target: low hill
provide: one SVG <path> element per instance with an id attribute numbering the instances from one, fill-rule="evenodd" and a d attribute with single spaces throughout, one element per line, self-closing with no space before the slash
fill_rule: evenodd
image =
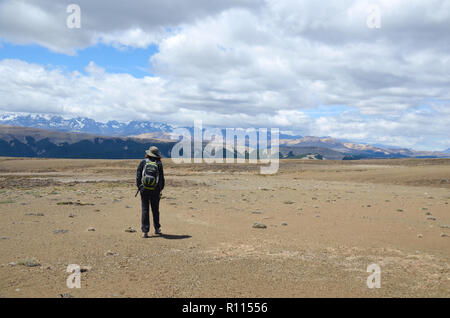
<path id="1" fill-rule="evenodd" d="M 320 147 L 304 147 L 284 146 L 280 146 L 280 150 L 281 158 L 285 158 L 289 159 L 290 158 L 294 159 L 299 158 L 303 158 L 308 155 L 313 154 L 327 160 L 342 160 L 345 156 L 345 154 L 331 149 Z"/>
<path id="2" fill-rule="evenodd" d="M 62 158 L 82 158 L 115 159 L 123 159 L 142 158 L 146 149 L 153 145 L 157 146 L 160 150 L 163 156 L 168 157 L 174 142 L 149 139 L 144 139 L 100 136 L 78 133 L 68 133 L 32 128 L 5 126 L 0 126 L 0 156 L 23 157 Z"/>
<path id="3" fill-rule="evenodd" d="M 289 147 L 289 149 L 302 148 L 316 148 L 332 150 L 341 154 L 343 159 L 353 160 L 354 159 L 391 158 L 442 158 L 449 157 L 449 153 L 432 151 L 419 151 L 403 148 L 394 148 L 377 146 L 350 142 L 345 142 L 329 137 L 321 137 L 308 136 L 297 139 L 280 139 L 280 148 Z M 293 153 L 297 153 L 304 150 L 298 150 Z M 316 152 L 323 155 L 327 157 L 324 153 Z"/>

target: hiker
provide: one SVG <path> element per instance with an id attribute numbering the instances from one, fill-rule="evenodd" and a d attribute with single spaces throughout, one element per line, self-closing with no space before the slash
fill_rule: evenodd
<path id="1" fill-rule="evenodd" d="M 146 152 L 145 159 L 141 161 L 137 169 L 136 184 L 141 195 L 142 215 L 141 222 L 142 238 L 148 238 L 148 233 L 150 228 L 149 211 L 149 205 L 150 203 L 153 217 L 153 225 L 155 229 L 155 234 L 158 235 L 162 234 L 159 219 L 159 204 L 161 196 L 161 192 L 164 188 L 165 182 L 162 163 L 161 162 L 161 157 L 158 148 L 152 145 Z"/>

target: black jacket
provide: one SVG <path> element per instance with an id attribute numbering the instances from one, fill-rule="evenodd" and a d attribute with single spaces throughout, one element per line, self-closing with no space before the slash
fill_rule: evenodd
<path id="1" fill-rule="evenodd" d="M 155 162 L 158 164 L 159 172 L 159 182 L 158 186 L 160 192 L 164 189 L 165 183 L 163 168 L 162 163 L 159 159 L 149 158 L 150 160 Z M 142 180 L 142 173 L 145 166 L 146 161 L 145 159 L 140 162 L 140 163 L 137 169 L 136 180 L 136 185 L 139 189 L 142 183 L 141 178 Z"/>

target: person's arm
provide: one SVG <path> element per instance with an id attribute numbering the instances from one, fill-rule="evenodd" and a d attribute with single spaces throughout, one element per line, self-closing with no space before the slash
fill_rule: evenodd
<path id="1" fill-rule="evenodd" d="M 141 185 L 142 179 L 141 181 L 142 177 L 142 172 L 144 165 L 144 161 L 141 161 L 137 169 L 136 180 L 136 186 L 139 188 Z"/>
<path id="2" fill-rule="evenodd" d="M 165 185 L 165 181 L 163 167 L 162 163 L 160 163 L 160 177 L 159 175 L 160 181 L 160 191 L 162 191 L 163 190 Z"/>

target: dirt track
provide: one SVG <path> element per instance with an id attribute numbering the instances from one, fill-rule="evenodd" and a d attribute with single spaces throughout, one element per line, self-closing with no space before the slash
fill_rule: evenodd
<path id="1" fill-rule="evenodd" d="M 77 160 L 0 158 L 0 297 L 56 297 L 68 293 L 75 297 L 380 297 L 450 297 L 450 160 L 379 160 L 346 162 L 286 160 L 281 162 L 279 174 L 271 176 L 260 175 L 257 167 L 249 165 L 173 165 L 168 158 L 164 160 L 167 184 L 161 206 L 162 237 L 140 238 L 140 200 L 135 197 L 134 175 L 138 160 Z M 66 288 L 66 268 L 70 263 L 89 267 L 81 275 L 82 289 Z M 368 289 L 366 267 L 373 262 L 381 267 L 381 289 Z M 33 258 L 39 266 L 31 267 L 21 264 Z M 254 222 L 265 223 L 266 229 L 251 228 Z M 136 228 L 136 233 L 124 232 L 129 227 Z"/>

